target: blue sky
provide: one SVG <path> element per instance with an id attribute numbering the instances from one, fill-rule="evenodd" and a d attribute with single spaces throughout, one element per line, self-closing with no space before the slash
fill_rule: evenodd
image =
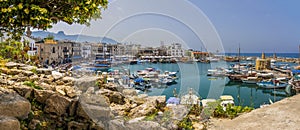
<path id="1" fill-rule="evenodd" d="M 59 23 L 49 30 L 53 32 L 63 31 L 67 34 L 81 34 L 97 36 L 106 36 L 125 43 L 138 43 L 147 46 L 158 46 L 162 41 L 166 44 L 174 42 L 180 42 L 187 48 L 192 48 L 196 49 L 205 48 L 209 51 L 218 51 L 223 50 L 226 52 L 236 52 L 240 43 L 242 53 L 243 52 L 298 52 L 298 46 L 300 43 L 300 1 L 296 0 L 245 0 L 241 1 L 237 0 L 180 0 L 149 1 L 145 0 L 115 0 L 110 2 L 108 9 L 103 12 L 103 19 L 91 22 L 91 26 L 87 27 L 80 25 L 68 25 L 64 23 Z"/>

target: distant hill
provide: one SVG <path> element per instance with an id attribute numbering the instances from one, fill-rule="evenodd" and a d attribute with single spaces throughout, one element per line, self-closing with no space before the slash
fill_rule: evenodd
<path id="1" fill-rule="evenodd" d="M 118 42 L 114 40 L 106 37 L 102 38 L 104 37 L 98 37 L 83 35 L 68 35 L 64 34 L 64 32 L 63 31 L 59 31 L 58 33 L 49 32 L 45 31 L 33 31 L 31 35 L 34 37 L 39 38 L 44 38 L 50 35 L 54 36 L 54 39 L 57 40 L 67 40 L 79 42 L 100 42 L 116 44 Z"/>

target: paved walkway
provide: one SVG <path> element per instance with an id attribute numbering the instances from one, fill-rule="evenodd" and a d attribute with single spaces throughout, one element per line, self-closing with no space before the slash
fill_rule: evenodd
<path id="1" fill-rule="evenodd" d="M 286 98 L 271 105 L 266 107 L 257 109 L 252 111 L 252 112 L 244 114 L 232 120 L 228 119 L 212 119 L 210 124 L 208 128 L 210 130 L 300 130 L 300 94 L 299 94 L 292 97 Z"/>

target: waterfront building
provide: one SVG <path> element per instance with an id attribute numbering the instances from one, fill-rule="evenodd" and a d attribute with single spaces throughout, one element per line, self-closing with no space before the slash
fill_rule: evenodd
<path id="1" fill-rule="evenodd" d="M 184 57 L 184 49 L 183 49 L 181 44 L 179 43 L 173 43 L 169 46 L 167 46 L 167 55 L 171 56 L 172 57 L 177 58 Z"/>
<path id="2" fill-rule="evenodd" d="M 44 40 L 37 42 L 36 43 L 37 50 L 37 54 L 39 58 L 39 61 L 44 64 L 54 64 L 67 63 L 72 61 L 72 59 L 75 60 L 80 59 L 81 57 L 80 43 L 77 43 L 69 41 L 58 41 L 51 39 L 44 39 Z"/>
<path id="3" fill-rule="evenodd" d="M 255 66 L 256 70 L 264 70 L 272 68 L 271 67 L 271 63 L 270 59 L 266 59 L 265 55 L 263 52 L 261 58 L 256 59 L 256 65 Z"/>

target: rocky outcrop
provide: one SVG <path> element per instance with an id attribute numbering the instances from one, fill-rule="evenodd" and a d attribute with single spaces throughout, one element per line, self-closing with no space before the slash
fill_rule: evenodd
<path id="1" fill-rule="evenodd" d="M 40 74 L 51 75 L 52 74 L 52 70 L 45 68 L 37 68 L 36 71 L 39 75 Z"/>
<path id="2" fill-rule="evenodd" d="M 12 117 L 8 117 L 0 116 L 0 129 L 3 130 L 18 130 L 20 129 L 20 125 L 19 121 L 15 118 Z"/>
<path id="3" fill-rule="evenodd" d="M 165 102 L 166 98 L 165 96 L 150 96 L 152 97 L 147 97 L 146 102 L 141 105 L 138 106 L 132 109 L 128 115 L 131 117 L 136 117 L 145 116 L 149 114 L 154 113 L 156 110 L 161 108 L 165 106 Z"/>
<path id="4" fill-rule="evenodd" d="M 47 99 L 45 104 L 46 104 L 45 108 L 45 112 L 50 113 L 56 114 L 56 115 L 60 116 L 67 112 L 67 110 L 71 103 L 71 100 L 69 98 L 62 96 L 61 96 L 57 94 L 54 94 L 52 95 Z"/>
<path id="5" fill-rule="evenodd" d="M 0 115 L 2 116 L 15 117 L 20 119 L 24 119 L 27 118 L 28 114 L 29 113 L 31 109 L 31 105 L 29 101 L 19 95 L 14 91 L 12 90 L 4 89 L 0 87 Z"/>
<path id="6" fill-rule="evenodd" d="M 105 96 L 109 98 L 110 103 L 112 103 L 121 104 L 121 105 L 125 104 L 125 100 L 124 100 L 125 98 L 122 93 L 116 91 L 112 91 L 107 89 L 101 89 L 97 92 L 95 93 L 97 93 Z"/>

